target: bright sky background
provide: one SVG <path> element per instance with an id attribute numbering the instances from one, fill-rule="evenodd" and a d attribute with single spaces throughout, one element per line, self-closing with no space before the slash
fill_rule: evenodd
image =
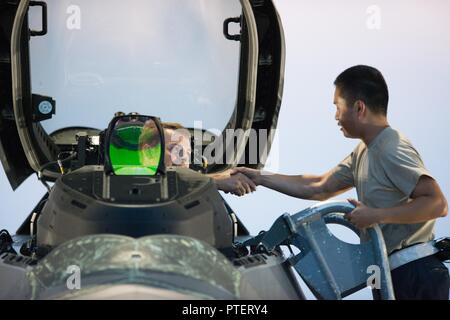
<path id="1" fill-rule="evenodd" d="M 364 64 L 376 67 L 384 74 L 390 90 L 390 99 L 388 115 L 391 126 L 405 134 L 421 154 L 426 166 L 439 183 L 445 195 L 450 198 L 450 147 L 450 131 L 447 127 L 450 116 L 450 36 L 450 0 L 393 0 L 377 1 L 355 0 L 338 1 L 332 0 L 274 0 L 284 24 L 287 51 L 284 96 L 278 124 L 278 148 L 274 148 L 270 158 L 278 165 L 278 171 L 287 174 L 322 173 L 330 169 L 350 153 L 358 141 L 344 138 L 338 128 L 334 119 L 333 90 L 333 81 L 340 72 L 353 65 Z M 256 193 L 240 198 L 229 195 L 224 196 L 251 232 L 256 235 L 260 230 L 267 230 L 275 219 L 285 212 L 295 213 L 314 203 L 289 197 L 260 187 Z M 0 191 L 2 202 L 0 214 L 0 226 L 14 232 L 46 191 L 32 176 L 16 192 L 12 191 L 2 170 L 0 170 Z M 436 237 L 450 235 L 450 217 L 436 221 Z M 365 299 L 370 297 L 367 291 L 355 294 L 351 298 Z M 350 238 L 349 233 L 340 231 L 339 236 L 345 239 Z M 353 191 L 338 198 L 357 197 Z"/>

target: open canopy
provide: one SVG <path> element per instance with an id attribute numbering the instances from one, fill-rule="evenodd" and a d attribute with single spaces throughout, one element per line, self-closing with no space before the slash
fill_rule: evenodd
<path id="1" fill-rule="evenodd" d="M 73 135 L 73 141 L 78 128 L 83 128 L 93 134 L 105 129 L 117 111 L 157 116 L 164 122 L 178 123 L 194 131 L 211 132 L 218 136 L 227 129 L 266 129 L 263 143 L 259 143 L 260 135 L 254 142 L 258 149 L 258 158 L 246 156 L 249 151 L 248 136 L 238 140 L 232 156 L 227 155 L 227 161 L 218 163 L 210 160 L 210 172 L 219 171 L 239 164 L 255 166 L 264 165 L 259 155 L 269 150 L 280 107 L 284 67 L 284 39 L 280 21 L 271 0 L 174 0 L 90 1 L 48 0 L 44 2 L 19 0 L 15 1 L 0 1 L 0 48 L 0 152 L 3 166 L 14 189 L 33 171 L 40 171 L 48 178 L 57 178 L 59 173 L 42 169 L 58 159 L 63 143 L 61 136 Z M 202 137 L 204 145 L 212 142 Z"/>

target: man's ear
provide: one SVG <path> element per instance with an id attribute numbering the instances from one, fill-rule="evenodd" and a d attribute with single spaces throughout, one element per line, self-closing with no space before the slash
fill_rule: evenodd
<path id="1" fill-rule="evenodd" d="M 354 104 L 354 107 L 357 113 L 359 119 L 361 119 L 366 113 L 367 108 L 365 104 L 362 100 L 356 100 Z"/>

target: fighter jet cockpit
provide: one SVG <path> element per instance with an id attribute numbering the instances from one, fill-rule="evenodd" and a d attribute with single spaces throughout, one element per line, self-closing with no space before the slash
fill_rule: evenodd
<path id="1" fill-rule="evenodd" d="M 231 217 L 215 187 L 208 177 L 191 169 L 180 166 L 166 167 L 164 130 L 158 118 L 135 114 L 119 115 L 113 118 L 108 127 L 97 136 L 79 136 L 77 146 L 71 151 L 65 151 L 69 156 L 56 162 L 62 175 L 52 187 L 38 219 L 36 240 L 38 246 L 52 248 L 66 241 L 83 235 L 109 233 L 131 236 L 136 238 L 156 234 L 173 234 L 189 236 L 205 241 L 221 251 L 231 253 L 234 235 L 236 217 Z M 84 162 L 80 164 L 80 158 L 90 158 L 82 154 L 90 150 L 92 163 Z M 73 228 L 69 220 L 73 220 L 78 228 Z M 95 148 L 91 145 L 96 139 L 99 143 Z"/>

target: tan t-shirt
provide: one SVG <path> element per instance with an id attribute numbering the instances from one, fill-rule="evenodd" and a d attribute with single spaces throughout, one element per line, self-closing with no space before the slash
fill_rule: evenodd
<path id="1" fill-rule="evenodd" d="M 387 127 L 380 132 L 371 143 L 367 146 L 362 142 L 356 147 L 352 153 L 333 169 L 333 175 L 339 180 L 356 188 L 359 201 L 372 208 L 385 208 L 394 207 L 410 201 L 410 196 L 415 188 L 420 177 L 424 175 L 432 177 L 426 169 L 419 154 L 406 137 L 391 127 Z M 416 243 L 429 241 L 434 238 L 434 219 L 423 223 L 409 224 L 380 224 L 384 236 L 388 253 Z"/>

